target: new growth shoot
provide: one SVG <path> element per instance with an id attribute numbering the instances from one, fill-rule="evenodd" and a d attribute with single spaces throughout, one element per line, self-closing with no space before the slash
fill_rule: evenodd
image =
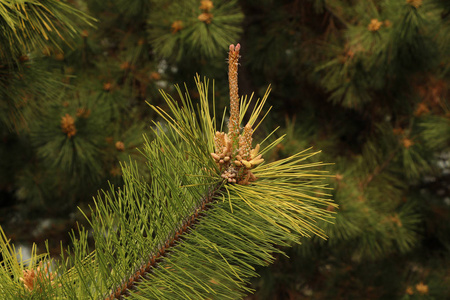
<path id="1" fill-rule="evenodd" d="M 247 185 L 251 182 L 257 179 L 250 170 L 264 161 L 264 159 L 258 153 L 260 147 L 258 143 L 252 150 L 252 139 L 253 129 L 249 122 L 242 130 L 240 127 L 240 115 L 238 87 L 238 62 L 239 58 L 240 44 L 235 45 L 231 44 L 229 48 L 229 55 L 228 59 L 229 69 L 230 111 L 230 116 L 228 126 L 228 133 L 221 132 L 217 131 L 214 138 L 215 153 L 211 153 L 211 155 L 219 167 L 222 178 L 226 179 L 228 183 L 237 183 L 243 185 Z"/>

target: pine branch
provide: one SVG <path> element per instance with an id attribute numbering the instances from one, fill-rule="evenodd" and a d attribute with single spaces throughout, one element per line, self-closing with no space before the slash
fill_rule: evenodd
<path id="1" fill-rule="evenodd" d="M 126 297 L 133 299 L 236 299 L 250 293 L 249 280 L 257 275 L 254 267 L 267 265 L 274 261 L 274 254 L 283 253 L 279 246 L 288 246 L 312 235 L 327 238 L 317 222 L 333 222 L 333 213 L 326 208 L 334 205 L 327 195 L 318 194 L 316 190 L 325 188 L 321 181 L 328 176 L 320 169 L 323 163 L 303 163 L 314 154 L 306 150 L 281 160 L 265 164 L 261 156 L 281 142 L 282 137 L 264 146 L 267 138 L 253 148 L 252 137 L 254 123 L 262 112 L 268 93 L 256 103 L 246 126 L 236 131 L 237 143 L 232 145 L 227 134 L 216 130 L 215 112 L 211 112 L 208 97 L 208 81 L 202 83 L 197 75 L 197 85 L 200 95 L 200 105 L 195 107 L 190 98 L 177 87 L 180 101 L 176 101 L 166 93 L 161 92 L 169 108 L 168 112 L 152 105 L 166 123 L 155 123 L 153 129 L 155 140 L 147 141 L 141 151 L 148 163 L 144 166 L 132 162 L 122 166 L 124 187 L 99 194 L 87 218 L 91 229 L 80 227 L 77 233 L 72 233 L 73 245 L 62 255 L 55 268 L 59 275 L 33 265 L 34 274 L 42 274 L 30 290 L 18 283 L 20 276 L 25 277 L 23 262 L 17 262 L 12 251 L 6 251 L 7 260 L 15 262 L 13 268 L 0 267 L 0 276 L 11 278 L 0 284 L 11 295 L 32 296 L 48 299 L 66 299 L 75 296 L 81 299 L 112 299 Z M 243 98 L 238 113 L 239 119 L 244 115 L 250 100 Z M 143 179 L 138 170 L 146 167 L 151 175 L 149 180 Z M 0 241 L 0 246 L 8 245 L 4 236 Z M 46 265 L 49 259 L 45 258 L 42 264 Z M 92 237 L 94 249 L 89 241 Z"/>
<path id="2" fill-rule="evenodd" d="M 19 56 L 29 53 L 36 49 L 43 49 L 48 45 L 52 45 L 59 49 L 59 43 L 62 41 L 69 43 L 80 31 L 78 24 L 80 24 L 92 26 L 93 18 L 61 1 L 52 0 L 40 1 L 36 0 L 22 1 L 12 1 L 2 0 L 0 3 L 0 17 L 3 28 L 0 38 L 3 42 L 4 47 L 0 50 L 0 60 L 8 62 L 18 62 Z"/>
<path id="3" fill-rule="evenodd" d="M 164 1 L 160 1 L 154 5 L 151 16 L 149 19 L 149 27 L 148 31 L 151 43 L 155 51 L 159 56 L 179 61 L 187 57 L 196 59 L 203 58 L 215 58 L 220 56 L 221 51 L 225 50 L 230 43 L 238 38 L 241 31 L 240 24 L 244 18 L 236 0 L 228 1 L 219 0 L 215 1 L 206 0 L 202 2 L 195 0 L 187 0 L 182 2 Z"/>
<path id="4" fill-rule="evenodd" d="M 376 166 L 372 173 L 368 174 L 366 178 L 361 182 L 360 183 L 361 190 L 364 190 L 371 181 L 378 175 L 383 172 L 384 169 L 387 168 L 394 158 L 396 158 L 397 153 L 399 149 L 400 148 L 395 148 L 389 155 L 381 165 Z"/>

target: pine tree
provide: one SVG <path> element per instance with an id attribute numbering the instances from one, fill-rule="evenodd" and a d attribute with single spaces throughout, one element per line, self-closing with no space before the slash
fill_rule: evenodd
<path id="1" fill-rule="evenodd" d="M 1 80 L 2 108 L 0 115 L 2 142 L 0 149 L 2 159 L 1 168 L 2 190 L 12 191 L 20 209 L 19 218 L 31 218 L 44 215 L 55 216 L 73 212 L 77 205 L 90 198 L 109 179 L 119 183 L 121 175 L 118 160 L 128 160 L 129 156 L 137 158 L 136 146 L 142 144 L 143 122 L 136 121 L 137 115 L 123 100 L 125 94 L 103 78 L 94 81 L 88 74 L 96 70 L 91 66 L 94 51 L 89 48 L 89 30 L 93 29 L 97 21 L 80 10 L 66 3 L 58 1 L 7 1 L 2 4 L 2 19 L 5 24 L 2 40 L 1 64 L 4 75 Z M 78 68 L 87 72 L 79 72 Z"/>
<path id="2" fill-rule="evenodd" d="M 263 8 L 271 12 L 263 23 L 255 22 L 248 30 L 248 44 L 257 45 L 249 55 L 253 60 L 247 65 L 257 73 L 265 75 L 254 79 L 273 78 L 273 86 L 283 86 L 275 102 L 287 110 L 295 110 L 297 122 L 288 124 L 287 129 L 298 137 L 278 148 L 280 156 L 301 145 L 314 144 L 325 152 L 331 160 L 336 162 L 333 197 L 340 206 L 334 226 L 326 226 L 330 238 L 325 242 L 314 239 L 304 241 L 302 246 L 294 248 L 289 253 L 296 263 L 281 261 L 271 269 L 264 272 L 260 281 L 254 283 L 262 289 L 256 295 L 263 298 L 311 297 L 315 299 L 382 298 L 397 299 L 448 298 L 448 274 L 437 264 L 448 266 L 448 233 L 448 228 L 443 221 L 448 215 L 445 187 L 450 136 L 448 89 L 448 11 L 446 1 L 400 1 L 317 1 L 309 3 L 287 2 L 282 6 L 273 1 L 266 1 Z M 264 53 L 268 42 L 285 50 Z M 244 11 L 251 12 L 259 8 L 260 4 L 248 2 Z M 441 197 L 435 190 L 441 190 Z"/>
<path id="3" fill-rule="evenodd" d="M 449 84 L 450 8 L 446 0 L 413 0 L 219 1 L 164 1 L 87 0 L 73 4 L 97 19 L 93 28 L 77 23 L 74 27 L 80 26 L 69 46 L 50 38 L 39 62 L 34 54 L 21 64 L 34 65 L 25 71 L 40 75 L 29 86 L 45 81 L 48 89 L 38 87 L 28 93 L 26 98 L 16 97 L 17 103 L 2 110 L 6 126 L 2 126 L 1 165 L 1 192 L 8 195 L 13 203 L 23 203 L 18 213 L 7 211 L 0 221 L 7 224 L 7 217 L 39 215 L 52 203 L 71 201 L 64 212 L 72 211 L 77 203 L 89 217 L 88 203 L 91 195 L 109 179 L 118 187 L 122 185 L 118 159 L 128 162 L 130 153 L 140 167 L 146 160 L 134 150 L 143 141 L 140 137 L 145 126 L 149 141 L 157 134 L 168 131 L 171 126 L 154 110 L 148 109 L 146 101 L 170 113 L 171 107 L 157 91 L 163 87 L 168 96 L 179 93 L 172 83 L 186 82 L 187 91 L 180 92 L 186 98 L 200 99 L 193 77 L 195 72 L 214 79 L 214 111 L 222 112 L 229 102 L 228 82 L 223 55 L 230 44 L 238 41 L 243 45 L 239 79 L 240 95 L 263 95 L 269 82 L 272 87 L 270 103 L 274 107 L 257 129 L 248 126 L 242 140 L 253 130 L 252 139 L 261 141 L 277 127 L 282 126 L 265 141 L 269 144 L 286 133 L 286 137 L 263 156 L 266 165 L 311 146 L 324 151 L 319 158 L 336 163 L 325 168 L 336 175 L 330 182 L 338 209 L 332 206 L 327 209 L 336 213 L 335 225 L 319 224 L 330 238 L 326 242 L 319 238 L 301 239 L 302 245 L 282 249 L 291 259 L 277 254 L 273 267 L 254 270 L 262 277 L 252 280 L 256 299 L 310 298 L 315 299 L 380 299 L 444 299 L 449 297 L 448 282 L 449 217 L 448 204 L 448 158 L 450 135 L 448 88 Z M 72 160 L 73 154 L 74 144 L 88 151 L 89 155 Z M 255 107 L 252 102 L 240 121 L 244 129 Z M 229 123 L 218 127 L 217 141 L 224 141 Z M 138 167 L 138 171 L 149 183 L 153 180 L 148 168 Z M 149 133 L 148 127 L 152 120 L 161 120 L 161 127 Z M 210 157 L 221 165 L 220 150 L 212 149 Z M 18 122 L 17 110 L 24 114 L 29 130 Z M 242 179 L 253 185 L 251 173 Z M 223 174 L 227 181 L 234 179 L 232 173 Z M 12 227 L 5 230 L 15 241 Z M 58 139 L 70 142 L 59 148 Z M 2 40 L 2 44 L 9 44 L 9 35 Z M 27 53 L 19 51 L 15 59 Z M 56 253 L 51 242 L 49 252 Z M 228 120 L 228 110 L 221 119 Z"/>
<path id="4" fill-rule="evenodd" d="M 0 244 L 4 258 L 0 271 L 2 292 L 9 299 L 33 297 L 39 299 L 63 299 L 75 297 L 79 299 L 118 299 L 124 296 L 139 299 L 233 299 L 242 297 L 251 290 L 248 286 L 249 278 L 256 276 L 254 266 L 272 263 L 274 253 L 283 254 L 277 246 L 298 243 L 301 237 L 325 236 L 316 221 L 332 221 L 333 214 L 327 207 L 335 205 L 326 197 L 323 170 L 318 170 L 322 163 L 303 163 L 316 153 L 305 150 L 286 158 L 264 164 L 264 155 L 284 139 L 279 138 L 270 143 L 266 137 L 260 144 L 253 145 L 253 131 L 257 129 L 262 120 L 258 120 L 268 96 L 269 89 L 261 100 L 257 100 L 243 130 L 240 126 L 252 100 L 238 95 L 237 73 L 240 45 L 230 45 L 229 60 L 230 113 L 227 133 L 221 132 L 224 120 L 217 119 L 213 101 L 211 110 L 209 82 L 196 79 L 201 104 L 197 105 L 177 87 L 179 102 L 161 91 L 170 112 L 151 105 L 166 122 L 154 124 L 154 140 L 146 140 L 142 153 L 146 159 L 144 167 L 132 162 L 122 165 L 124 186 L 117 190 L 111 185 L 111 190 L 98 196 L 88 218 L 91 228 L 80 227 L 79 232 L 71 234 L 73 245 L 63 252 L 59 261 L 47 256 L 33 255 L 27 267 L 15 257 L 15 250 L 2 231 Z M 151 175 L 149 183 L 138 171 L 142 167 L 148 168 Z M 94 241 L 89 243 L 90 233 Z"/>

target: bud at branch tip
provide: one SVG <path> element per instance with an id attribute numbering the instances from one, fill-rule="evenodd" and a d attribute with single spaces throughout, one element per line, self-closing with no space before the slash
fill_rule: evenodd
<path id="1" fill-rule="evenodd" d="M 237 52 L 239 51 L 241 46 L 240 46 L 239 42 L 237 45 L 236 43 L 236 47 L 234 44 L 230 44 L 229 49 L 230 51 L 235 52 L 235 51 Z"/>

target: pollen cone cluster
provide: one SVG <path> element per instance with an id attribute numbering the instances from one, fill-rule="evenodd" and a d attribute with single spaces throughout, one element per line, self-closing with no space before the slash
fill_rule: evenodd
<path id="1" fill-rule="evenodd" d="M 203 13 L 198 16 L 198 20 L 207 23 L 205 24 L 210 24 L 213 18 L 213 16 L 210 12 L 211 10 L 214 6 L 211 0 L 202 0 L 201 3 L 200 7 L 199 7 L 202 12 Z"/>
<path id="2" fill-rule="evenodd" d="M 252 150 L 252 137 L 253 131 L 252 126 L 248 123 L 241 131 L 239 122 L 240 118 L 239 99 L 237 78 L 240 43 L 235 46 L 230 44 L 230 49 L 228 61 L 229 65 L 230 108 L 230 117 L 228 127 L 228 134 L 221 132 L 216 132 L 214 140 L 215 146 L 215 153 L 211 153 L 212 158 L 214 159 L 222 173 L 221 177 L 225 179 L 229 183 L 236 183 L 246 185 L 257 179 L 251 171 L 255 167 L 264 161 L 261 155 L 257 155 L 260 147 L 258 143 Z"/>
<path id="3" fill-rule="evenodd" d="M 70 138 L 75 135 L 77 131 L 75 125 L 75 121 L 73 117 L 71 115 L 67 114 L 61 118 L 61 125 L 62 131 L 66 134 L 68 138 Z"/>
<path id="4" fill-rule="evenodd" d="M 27 290 L 31 292 L 36 289 L 40 289 L 39 285 L 42 281 L 46 280 L 50 280 L 51 284 L 54 285 L 54 280 L 56 276 L 56 272 L 49 272 L 50 263 L 48 262 L 46 266 L 43 269 L 43 262 L 41 261 L 36 269 L 23 270 L 23 275 L 19 279 L 24 285 Z"/>

